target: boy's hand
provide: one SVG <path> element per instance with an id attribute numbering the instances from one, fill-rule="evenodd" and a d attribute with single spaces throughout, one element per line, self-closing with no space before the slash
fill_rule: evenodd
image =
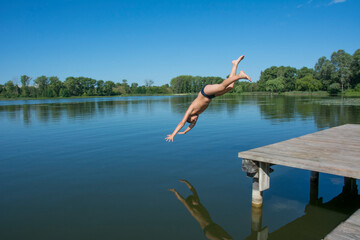
<path id="1" fill-rule="evenodd" d="M 169 141 L 173 142 L 173 140 L 174 136 L 172 135 L 166 135 L 168 136 L 164 139 L 168 142 L 171 142 Z"/>

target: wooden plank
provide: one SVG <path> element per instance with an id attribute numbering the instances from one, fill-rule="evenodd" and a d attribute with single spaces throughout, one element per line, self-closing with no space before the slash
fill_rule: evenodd
<path id="1" fill-rule="evenodd" d="M 326 130 L 316 132 L 311 134 L 311 135 L 320 136 L 332 136 L 336 134 L 342 136 L 344 136 L 357 137 L 359 133 L 359 130 L 355 128 L 347 129 L 343 127 L 336 127 L 338 128 L 333 128 Z M 308 135 L 310 135 L 309 133 Z"/>
<path id="2" fill-rule="evenodd" d="M 358 210 L 351 216 L 350 217 L 347 221 L 348 222 L 354 224 L 360 225 L 360 209 Z"/>
<path id="3" fill-rule="evenodd" d="M 269 177 L 270 172 L 269 170 L 270 168 L 269 163 L 265 163 L 261 162 L 259 164 L 259 168 L 258 172 L 259 176 L 259 191 L 263 191 L 267 189 L 269 189 L 270 185 L 270 175 Z"/>
<path id="4" fill-rule="evenodd" d="M 360 239 L 360 210 L 357 210 L 352 216 L 344 222 L 342 223 L 338 226 L 331 232 L 325 237 L 325 240 L 345 240 L 356 239 Z"/>
<path id="5" fill-rule="evenodd" d="M 343 176 L 360 179 L 360 125 L 356 124 L 347 124 L 300 137 L 262 147 L 239 153 L 238 157 L 256 161 L 282 165 L 290 167 L 294 167 L 313 171 L 322 172 Z"/>
<path id="6" fill-rule="evenodd" d="M 298 143 L 307 146 L 313 146 L 332 149 L 337 149 L 353 151 L 360 152 L 360 150 L 359 145 L 355 145 L 354 142 L 351 142 L 347 144 L 343 143 L 345 142 L 333 141 L 323 141 L 312 139 L 308 139 L 304 140 L 304 139 L 297 138 L 293 140 L 295 141 L 289 141 L 289 143 Z"/>
<path id="7" fill-rule="evenodd" d="M 348 223 L 342 223 L 334 230 L 327 236 L 326 235 L 325 240 L 356 240 L 360 239 L 360 230 L 359 226 L 350 224 Z"/>
<path id="8" fill-rule="evenodd" d="M 339 140 L 339 141 L 342 140 L 349 140 L 357 142 L 359 142 L 359 137 L 356 135 L 350 134 L 352 135 L 346 135 L 346 133 L 336 133 L 330 134 L 330 133 L 325 135 L 321 134 L 314 133 L 313 136 L 327 138 L 335 138 Z"/>
<path id="9" fill-rule="evenodd" d="M 341 141 L 335 138 L 327 138 L 312 136 L 308 136 L 305 138 L 301 138 L 303 137 L 296 138 L 297 140 L 306 142 L 311 143 L 321 143 L 325 144 L 327 143 L 332 144 L 336 144 L 348 146 L 354 148 L 359 146 L 360 142 L 359 140 L 357 144 L 355 141 L 345 140 L 341 140 Z"/>
<path id="10" fill-rule="evenodd" d="M 310 146 L 296 144 L 292 143 L 283 143 L 285 144 L 266 146 L 261 148 L 250 150 L 250 152 L 254 152 L 261 151 L 265 149 L 277 151 L 285 155 L 296 153 L 302 154 L 303 152 L 305 159 L 307 155 L 310 155 L 324 160 L 339 159 L 348 159 L 352 161 L 360 162 L 360 154 L 358 151 L 354 152 L 350 150 L 349 151 L 345 151 L 341 149 L 320 147 L 315 145 L 308 145 Z"/>
<path id="11" fill-rule="evenodd" d="M 288 145 L 294 144 L 298 146 L 308 146 L 312 147 L 313 146 L 320 147 L 326 149 L 333 149 L 335 148 L 341 150 L 360 151 L 359 146 L 360 148 L 360 142 L 359 145 L 352 141 L 348 143 L 350 144 L 346 144 L 345 145 L 343 141 L 334 142 L 336 141 L 328 142 L 321 141 L 318 139 L 317 141 L 306 139 L 296 138 L 283 142 L 285 144 L 290 144 Z"/>
<path id="12" fill-rule="evenodd" d="M 298 146 L 294 146 L 287 144 L 278 145 L 267 146 L 260 148 L 251 150 L 248 152 L 268 152 L 269 154 L 284 155 L 282 156 L 296 157 L 302 159 L 312 159 L 315 161 L 336 162 L 345 163 L 360 164 L 360 153 L 356 152 L 351 152 L 343 151 L 339 149 L 324 149 L 318 148 L 318 149 L 313 146 L 304 147 Z"/>
<path id="13" fill-rule="evenodd" d="M 270 154 L 257 152 L 255 153 L 243 152 L 238 154 L 240 158 L 251 159 L 255 161 L 264 162 L 297 168 L 314 171 L 321 172 L 343 176 L 349 177 L 357 179 L 360 179 L 360 170 L 354 166 L 351 167 L 342 165 L 336 166 L 329 164 L 325 162 L 320 163 L 312 160 L 307 160 L 284 156 L 274 156 Z"/>
<path id="14" fill-rule="evenodd" d="M 304 164 L 316 165 L 317 166 L 320 164 L 327 164 L 335 167 L 340 166 L 346 166 L 360 170 L 360 165 L 355 164 L 360 162 L 346 156 L 345 157 L 340 155 L 341 158 L 333 158 L 333 155 L 324 154 L 322 155 L 317 154 L 317 153 L 301 151 L 298 150 L 286 151 L 285 152 L 278 149 L 263 147 L 264 148 L 249 151 L 247 154 L 259 154 L 257 153 L 266 154 L 271 155 L 271 158 L 278 157 L 285 157 L 295 159 L 291 161 L 295 161 L 300 163 L 304 162 Z M 292 164 L 291 162 L 288 164 Z"/>

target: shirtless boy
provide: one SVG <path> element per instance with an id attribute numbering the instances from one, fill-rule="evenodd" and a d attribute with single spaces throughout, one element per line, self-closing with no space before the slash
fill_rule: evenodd
<path id="1" fill-rule="evenodd" d="M 169 135 L 165 138 L 168 142 L 172 141 L 176 134 L 185 134 L 191 130 L 195 125 L 198 119 L 199 114 L 201 114 L 208 106 L 211 101 L 214 97 L 220 96 L 230 91 L 233 87 L 235 82 L 240 79 L 248 79 L 251 83 L 251 78 L 242 71 L 238 72 L 240 73 L 236 75 L 237 67 L 240 62 L 244 57 L 243 55 L 237 59 L 232 61 L 233 66 L 230 74 L 229 78 L 225 79 L 222 83 L 218 84 L 205 85 L 199 93 L 196 99 L 192 103 L 187 110 L 182 120 L 175 129 L 173 133 Z M 186 130 L 182 132 L 178 132 L 182 129 L 186 122 L 189 122 L 190 124 Z"/>

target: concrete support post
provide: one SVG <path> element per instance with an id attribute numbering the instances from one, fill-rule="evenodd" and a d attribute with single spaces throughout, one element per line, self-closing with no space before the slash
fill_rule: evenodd
<path id="1" fill-rule="evenodd" d="M 262 191 L 259 190 L 259 178 L 257 177 L 253 177 L 252 190 L 252 206 L 256 208 L 261 208 L 263 203 Z"/>

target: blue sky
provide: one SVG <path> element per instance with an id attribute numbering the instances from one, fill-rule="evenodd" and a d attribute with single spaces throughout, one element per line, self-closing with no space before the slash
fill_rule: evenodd
<path id="1" fill-rule="evenodd" d="M 232 60 L 242 54 L 246 56 L 240 67 L 254 79 L 258 80 L 261 70 L 271 66 L 313 67 L 319 57 L 324 56 L 329 58 L 332 52 L 341 49 L 351 54 L 360 47 L 360 0 L 304 0 L 288 1 L 284 0 L 212 1 L 189 0 L 145 1 L 136 0 L 122 1 L 69 0 L 65 1 L 10 1 L 1 1 L 0 10 L 0 83 L 17 79 L 25 73 L 34 79 L 40 75 L 57 76 L 63 81 L 69 76 L 82 76 L 119 82 L 123 79 L 141 84 L 150 79 L 157 85 L 169 83 L 170 79 L 183 74 L 225 77 L 230 71 Z"/>

